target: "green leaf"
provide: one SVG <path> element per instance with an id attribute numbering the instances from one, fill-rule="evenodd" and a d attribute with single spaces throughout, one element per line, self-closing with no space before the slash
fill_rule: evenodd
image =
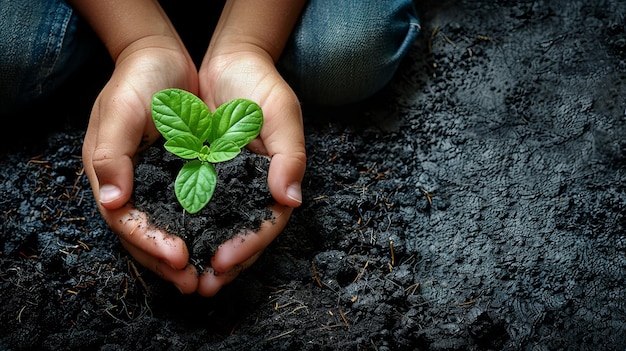
<path id="1" fill-rule="evenodd" d="M 166 140 L 172 139 L 174 137 L 181 134 L 190 134 L 195 136 L 202 141 L 206 140 L 208 135 L 211 130 L 211 114 L 205 103 L 195 95 L 185 90 L 171 88 L 159 91 L 153 95 L 151 107 L 153 119 L 156 127 Z"/>
<path id="2" fill-rule="evenodd" d="M 241 148 L 237 145 L 231 141 L 224 138 L 219 138 L 212 143 L 210 147 L 210 152 L 206 160 L 213 163 L 222 162 L 230 160 L 237 156 L 241 152 Z"/>
<path id="3" fill-rule="evenodd" d="M 151 106 L 152 116 L 156 127 L 166 140 L 165 145 L 166 150 L 184 159 L 197 159 L 184 164 L 175 181 L 175 194 L 182 207 L 191 214 L 197 213 L 210 201 L 216 187 L 217 175 L 212 163 L 227 161 L 237 156 L 245 146 L 259 134 L 263 123 L 263 116 L 260 106 L 251 100 L 243 99 L 234 99 L 220 106 L 213 115 L 203 101 L 191 93 L 180 89 L 165 89 L 153 94 Z"/>
<path id="4" fill-rule="evenodd" d="M 221 138 L 231 141 L 241 149 L 259 135 L 263 122 L 263 115 L 260 106 L 251 100 L 243 99 L 234 99 L 218 107 L 212 117 L 211 132 L 207 139 L 209 143 Z"/>
<path id="5" fill-rule="evenodd" d="M 198 154 L 200 153 L 203 146 L 203 142 L 194 135 L 186 134 L 179 134 L 170 139 L 166 141 L 164 145 L 165 149 L 174 154 L 184 159 L 193 159 L 198 158 Z"/>
<path id="6" fill-rule="evenodd" d="M 186 211 L 192 214 L 196 213 L 202 209 L 210 200 L 215 190 L 217 179 L 217 174 L 213 166 L 209 163 L 194 160 L 187 163 L 182 167 L 175 181 L 175 193 L 179 202 Z"/>

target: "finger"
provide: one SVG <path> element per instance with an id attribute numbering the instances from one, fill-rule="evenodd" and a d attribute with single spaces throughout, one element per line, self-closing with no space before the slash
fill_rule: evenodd
<path id="1" fill-rule="evenodd" d="M 152 257 L 156 260 L 164 262 L 174 269 L 182 269 L 187 266 L 189 259 L 188 251 L 185 243 L 180 237 L 166 233 L 149 224 L 147 215 L 140 211 L 134 209 L 132 205 L 128 204 L 121 208 L 116 210 L 108 210 L 104 209 L 101 211 L 103 216 L 111 228 L 127 246 L 131 246 L 145 255 Z"/>
<path id="2" fill-rule="evenodd" d="M 268 173 L 268 186 L 273 197 L 280 204 L 294 208 L 300 206 L 302 202 L 301 182 L 303 177 L 306 161 L 306 157 L 304 152 L 292 152 L 288 154 L 282 153 L 277 153 L 273 154 Z"/>
<path id="3" fill-rule="evenodd" d="M 260 228 L 256 233 L 250 230 L 243 234 L 238 234 L 225 242 L 219 247 L 211 261 L 212 267 L 208 267 L 200 277 L 198 285 L 198 293 L 203 296 L 213 296 L 224 286 L 230 283 L 245 269 L 254 263 L 260 256 L 264 250 L 282 231 L 286 225 L 293 209 L 288 207 L 278 205 L 274 205 L 269 207 L 273 212 L 274 218 L 266 221 L 261 224 Z"/>
<path id="4" fill-rule="evenodd" d="M 263 142 L 264 149 L 256 146 L 259 150 L 263 150 L 272 158 L 268 173 L 268 185 L 273 198 L 280 204 L 291 207 L 298 207 L 302 204 L 301 184 L 306 166 L 306 152 L 301 109 L 295 95 L 291 99 L 287 97 L 285 102 L 271 105 L 264 113 L 267 117 L 260 135 Z M 272 106 L 280 106 L 277 110 L 272 109 Z M 251 148 L 253 151 L 256 144 L 251 144 Z M 290 96 L 287 92 L 286 96 Z"/>
<path id="5" fill-rule="evenodd" d="M 215 272 L 214 268 L 208 267 L 200 277 L 197 290 L 199 295 L 207 297 L 214 296 L 221 288 L 230 283 L 244 270 L 252 265 L 259 258 L 263 251 L 259 251 L 251 257 L 242 263 L 232 268 L 228 271 L 224 273 Z"/>
<path id="6" fill-rule="evenodd" d="M 120 103 L 115 99 L 107 100 L 106 104 L 103 98 L 99 97 L 93 109 L 83 147 L 83 162 L 93 188 L 95 199 L 107 209 L 116 209 L 128 202 L 131 196 L 133 184 L 133 164 L 132 159 L 146 134 L 145 130 L 147 117 L 145 108 L 132 108 Z M 122 92 L 116 92 L 117 96 L 124 96 Z"/>
<path id="7" fill-rule="evenodd" d="M 267 220 L 261 224 L 260 228 L 256 233 L 250 230 L 245 233 L 236 235 L 219 246 L 215 254 L 211 260 L 211 267 L 217 272 L 222 273 L 230 271 L 233 267 L 240 265 L 259 252 L 264 250 L 282 231 L 286 225 L 293 209 L 283 206 L 274 205 L 270 207 L 274 214 L 273 220 Z"/>
<path id="8" fill-rule="evenodd" d="M 171 282 L 184 294 L 189 294 L 195 292 L 198 284 L 198 275 L 194 265 L 188 265 L 189 257 L 185 242 L 179 237 L 171 235 L 155 228 L 148 223 L 148 218 L 146 214 L 133 208 L 129 203 L 117 210 L 107 210 L 101 207 L 101 213 L 113 231 L 117 234 L 126 250 L 143 266 L 154 272 L 165 280 Z"/>
<path id="9" fill-rule="evenodd" d="M 139 249 L 122 238 L 120 241 L 125 248 L 138 263 L 155 273 L 163 279 L 172 283 L 176 286 L 181 293 L 186 294 L 194 293 L 197 289 L 198 285 L 198 275 L 194 265 L 188 265 L 182 269 L 177 269 L 172 267 L 167 263 L 155 257 L 150 255 Z"/>

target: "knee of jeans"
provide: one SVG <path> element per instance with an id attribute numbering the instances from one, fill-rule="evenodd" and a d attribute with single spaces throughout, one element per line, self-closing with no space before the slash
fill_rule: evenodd
<path id="1" fill-rule="evenodd" d="M 0 113 L 4 114 L 13 113 L 17 108 L 25 107 L 54 91 L 69 75 L 70 67 L 78 65 L 82 58 L 78 51 L 73 35 L 76 25 L 77 18 L 70 7 L 62 1 L 35 2 L 30 6 L 16 6 L 20 4 L 6 4 L 2 5 L 4 20 L 3 29 L 7 29 L 0 36 L 0 46 L 4 49 L 0 54 L 0 68 L 3 73 L 0 77 L 0 93 L 3 103 L 0 107 Z"/>
<path id="2" fill-rule="evenodd" d="M 278 65 L 304 104 L 326 106 L 349 104 L 368 98 L 385 87 L 393 77 L 399 65 L 412 46 L 420 30 L 419 21 L 413 11 L 391 13 L 355 23 L 341 22 L 326 27 L 323 32 L 316 30 L 311 33 L 299 33 L 294 42 L 295 50 L 284 55 L 286 64 Z"/>

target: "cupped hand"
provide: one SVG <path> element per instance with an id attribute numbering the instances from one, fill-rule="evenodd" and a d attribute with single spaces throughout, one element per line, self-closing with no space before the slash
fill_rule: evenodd
<path id="1" fill-rule="evenodd" d="M 301 185 L 306 165 L 306 156 L 301 106 L 296 95 L 277 70 L 271 58 L 255 52 L 238 52 L 205 60 L 200 68 L 199 77 L 200 96 L 212 111 L 223 103 L 235 98 L 246 98 L 254 101 L 260 105 L 264 116 L 264 123 L 258 138 L 252 141 L 247 148 L 256 153 L 271 156 L 271 161 L 268 176 L 268 183 L 271 194 L 278 204 L 290 207 L 297 207 L 302 203 Z"/>
<path id="2" fill-rule="evenodd" d="M 193 64 L 186 53 L 173 47 L 162 47 L 153 43 L 137 43 L 120 54 L 113 75 L 96 99 L 83 145 L 83 163 L 100 212 L 130 254 L 141 264 L 176 286 L 183 294 L 197 292 L 202 296 L 211 296 L 233 280 L 241 270 L 251 265 L 284 228 L 291 214 L 291 208 L 299 206 L 301 202 L 300 183 L 303 177 L 306 160 L 300 107 L 297 98 L 272 65 L 263 60 L 235 60 L 224 66 L 220 64 L 212 67 L 220 70 L 201 68 L 201 77 L 210 77 L 212 72 L 220 79 L 206 79 L 212 84 L 203 84 L 199 94 L 213 111 L 217 105 L 236 97 L 246 97 L 258 102 L 264 111 L 265 121 L 259 137 L 249 145 L 252 151 L 272 156 L 268 179 L 270 190 L 277 203 L 272 209 L 275 219 L 264 223 L 258 232 L 231 239 L 221 245 L 212 259 L 211 264 L 199 278 L 194 266 L 189 263 L 189 255 L 184 241 L 150 225 L 146 214 L 134 209 L 131 200 L 133 185 L 133 158 L 160 136 L 151 119 L 150 104 L 152 95 L 161 89 L 175 87 L 198 93 L 198 77 Z M 249 68 L 259 68 L 253 76 L 249 74 Z M 221 93 L 212 95 L 213 87 Z"/>
<path id="3" fill-rule="evenodd" d="M 260 52 L 240 52 L 214 57 L 207 55 L 199 71 L 200 96 L 212 111 L 223 103 L 235 98 L 245 98 L 255 101 L 261 106 L 264 117 L 264 123 L 258 138 L 249 144 L 248 148 L 253 152 L 270 156 L 271 160 L 267 180 L 270 191 L 277 204 L 271 207 L 274 213 L 275 220 L 264 223 L 257 233 L 250 232 L 227 241 L 217 249 L 210 266 L 199 279 L 198 294 L 205 296 L 212 296 L 223 286 L 229 283 L 244 269 L 251 265 L 283 229 L 292 213 L 292 209 L 302 203 L 301 185 L 306 165 L 306 156 L 301 108 L 297 96 L 280 75 L 270 57 Z"/>
<path id="4" fill-rule="evenodd" d="M 176 39 L 160 38 L 145 38 L 130 45 L 117 56 L 115 68 L 111 77 L 96 99 L 91 114 L 82 149 L 83 164 L 99 210 L 106 222 L 119 237 L 125 247 L 140 263 L 174 284 L 184 293 L 196 292 L 198 278 L 194 268 L 187 263 L 189 259 L 187 249 L 182 239 L 149 226 L 146 215 L 134 209 L 130 201 L 133 188 L 133 160 L 139 151 L 151 144 L 160 136 L 153 123 L 150 110 L 152 95 L 161 89 L 175 87 L 197 93 L 197 70 L 185 50 Z"/>
<path id="5" fill-rule="evenodd" d="M 164 279 L 171 282 L 184 294 L 197 293 L 203 296 L 213 296 L 225 285 L 229 284 L 245 269 L 254 263 L 263 251 L 285 227 L 291 214 L 292 208 L 278 205 L 269 206 L 273 214 L 272 219 L 264 221 L 257 232 L 249 230 L 243 233 L 237 234 L 220 246 L 211 261 L 211 267 L 206 267 L 202 275 L 197 272 L 195 266 L 188 263 L 188 253 L 185 243 L 178 237 L 167 233 L 151 225 L 146 214 L 135 209 L 128 204 L 119 209 L 107 212 L 107 218 L 114 223 L 113 227 L 125 248 L 141 265 L 150 269 Z"/>
<path id="6" fill-rule="evenodd" d="M 237 234 L 219 246 L 211 260 L 211 267 L 206 267 L 204 272 L 200 277 L 197 291 L 199 295 L 206 296 L 213 296 L 224 286 L 231 282 L 245 269 L 252 265 L 259 257 L 264 250 L 282 231 L 286 225 L 291 214 L 293 208 L 277 205 L 273 205 L 269 207 L 273 213 L 273 219 L 264 221 L 257 232 L 249 230 L 243 233 Z"/>

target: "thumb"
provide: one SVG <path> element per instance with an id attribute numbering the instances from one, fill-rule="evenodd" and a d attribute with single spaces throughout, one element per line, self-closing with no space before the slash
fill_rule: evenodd
<path id="1" fill-rule="evenodd" d="M 83 145 L 83 162 L 86 172 L 91 184 L 96 201 L 107 210 L 113 210 L 121 207 L 130 200 L 133 188 L 133 158 L 142 140 L 144 133 L 145 119 L 144 112 L 136 113 L 125 113 L 114 108 L 110 108 L 110 104 L 103 104 L 99 98 L 94 106 Z M 137 119 L 137 115 L 144 116 Z"/>
<path id="2" fill-rule="evenodd" d="M 293 108 L 276 111 L 268 111 L 261 134 L 265 151 L 271 158 L 268 174 L 268 186 L 273 197 L 279 204 L 293 208 L 301 205 L 302 201 L 301 184 L 306 168 L 306 155 L 304 134 L 301 111 L 298 104 L 291 104 Z"/>
<path id="3" fill-rule="evenodd" d="M 280 152 L 273 154 L 268 175 L 268 184 L 273 197 L 280 204 L 291 207 L 297 207 L 301 205 L 302 201 L 301 182 L 304 174 L 306 162 L 305 152 L 293 149 L 288 152 Z"/>

